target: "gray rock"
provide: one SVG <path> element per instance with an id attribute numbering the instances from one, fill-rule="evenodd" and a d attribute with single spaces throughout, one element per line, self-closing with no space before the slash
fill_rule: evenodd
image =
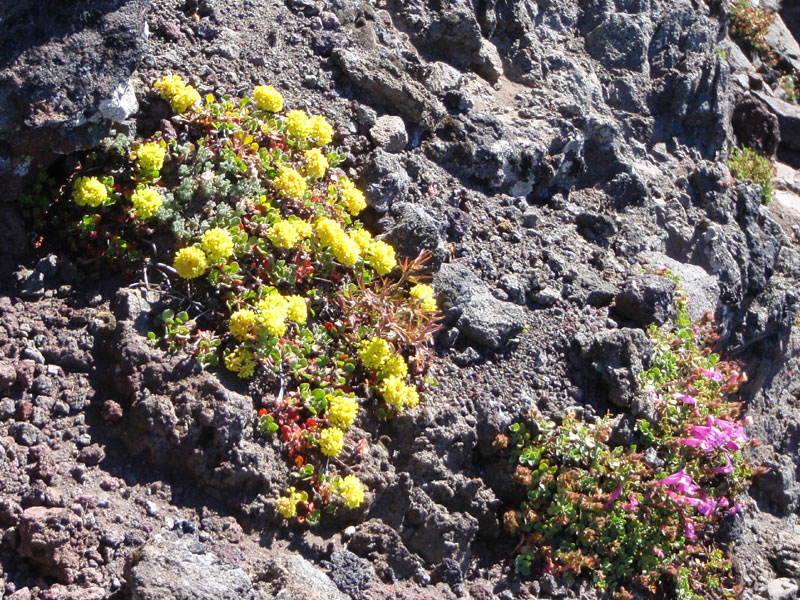
<path id="1" fill-rule="evenodd" d="M 476 73 L 487 80 L 491 83 L 497 82 L 503 74 L 503 65 L 502 60 L 496 46 L 486 39 L 482 39 L 480 48 L 478 52 L 476 60 L 473 67 Z"/>
<path id="2" fill-rule="evenodd" d="M 478 344 L 493 349 L 499 349 L 512 337 L 521 331 L 525 323 L 525 315 L 521 308 L 508 302 L 501 301 L 492 296 L 488 288 L 476 273 L 464 265 L 449 263 L 443 265 L 433 279 L 433 286 L 439 294 L 443 309 L 455 309 L 458 313 L 457 327 L 464 336 Z"/>
<path id="3" fill-rule="evenodd" d="M 783 60 L 790 65 L 794 71 L 800 72 L 800 46 L 782 19 L 780 14 L 775 11 L 772 15 L 773 19 L 764 40 L 769 47 L 779 60 Z"/>
<path id="4" fill-rule="evenodd" d="M 386 231 L 381 237 L 393 246 L 400 257 L 414 258 L 423 250 L 429 251 L 432 255 L 431 259 L 425 265 L 426 272 L 436 271 L 449 254 L 443 235 L 444 225 L 433 218 L 423 207 L 408 203 L 400 203 L 392 207 L 392 213 L 395 217 L 395 224 Z"/>
<path id="5" fill-rule="evenodd" d="M 636 324 L 645 327 L 651 324 L 662 325 L 673 318 L 675 314 L 675 296 L 676 286 L 675 282 L 665 277 L 654 275 L 643 275 L 632 278 L 616 296 L 614 308 L 619 316 Z"/>
<path id="6" fill-rule="evenodd" d="M 777 117 L 780 129 L 780 135 L 781 143 L 788 148 L 794 151 L 800 151 L 800 107 L 762 92 L 755 91 L 753 94 L 770 109 L 771 112 Z"/>
<path id="7" fill-rule="evenodd" d="M 365 597 L 365 591 L 372 586 L 375 575 L 370 563 L 347 550 L 332 552 L 330 561 L 323 561 L 322 565 L 327 569 L 331 579 L 342 593 L 355 600 L 360 600 Z M 350 537 L 355 534 L 355 528 L 351 528 Z"/>
<path id="8" fill-rule="evenodd" d="M 701 267 L 694 265 L 681 263 L 663 254 L 654 252 L 647 252 L 640 255 L 641 260 L 646 263 L 648 268 L 666 268 L 678 278 L 680 286 L 688 297 L 686 309 L 691 320 L 696 321 L 709 311 L 712 315 L 716 313 L 719 294 L 719 283 L 717 277 L 708 273 Z"/>
<path id="9" fill-rule="evenodd" d="M 649 41 L 635 17 L 626 14 L 612 13 L 586 37 L 586 48 L 590 55 L 599 60 L 606 66 L 612 68 L 622 68 L 632 70 L 638 70 L 642 67 L 646 60 L 645 52 Z"/>
<path id="10" fill-rule="evenodd" d="M 30 423 L 24 422 L 18 422 L 12 424 L 9 428 L 9 432 L 18 444 L 29 447 L 34 446 L 44 441 L 45 437 L 39 428 Z"/>
<path id="11" fill-rule="evenodd" d="M 240 567 L 226 563 L 206 546 L 189 536 L 181 538 L 170 532 L 157 535 L 146 543 L 128 558 L 125 567 L 125 577 L 133 600 L 255 600 L 260 597 L 253 587 L 250 578 Z"/>
<path id="12" fill-rule="evenodd" d="M 16 369 L 14 365 L 11 361 L 4 360 L 0 360 L 0 391 L 5 391 L 16 382 L 17 377 L 16 373 Z"/>
<path id="13" fill-rule="evenodd" d="M 795 580 L 787 578 L 780 578 L 770 581 L 767 585 L 767 596 L 769 600 L 790 600 L 796 597 L 798 590 L 798 584 Z"/>
<path id="14" fill-rule="evenodd" d="M 377 119 L 376 123 L 370 130 L 370 136 L 375 144 L 379 147 L 390 153 L 397 153 L 402 151 L 408 142 L 408 136 L 404 122 L 401 117 L 386 115 Z"/>
<path id="15" fill-rule="evenodd" d="M 379 212 L 388 212 L 394 204 L 404 202 L 407 198 L 411 180 L 399 157 L 378 147 L 368 158 L 364 175 L 367 181 L 366 192 L 366 199 L 368 204 Z"/>
<path id="16" fill-rule="evenodd" d="M 356 596 L 347 596 L 343 594 L 331 578 L 321 570 L 299 555 L 286 553 L 267 561 L 266 569 L 271 579 L 271 590 L 274 600 L 347 600 Z M 360 576 L 355 579 L 342 578 L 338 580 L 352 589 L 359 590 Z"/>
<path id="17" fill-rule="evenodd" d="M 597 380 L 602 384 L 598 387 L 607 391 L 605 400 L 614 405 L 624 408 L 631 408 L 639 401 L 638 374 L 650 366 L 652 347 L 645 333 L 639 329 L 622 328 L 614 330 L 600 332 L 591 337 L 581 334 L 574 337 L 578 352 L 579 363 L 584 367 L 584 377 L 590 381 Z M 648 411 L 643 404 L 636 412 L 641 413 Z"/>
<path id="18" fill-rule="evenodd" d="M 461 72 L 444 62 L 434 62 L 430 67 L 429 73 L 424 81 L 427 88 L 436 95 L 443 95 L 447 92 L 459 88 L 462 81 L 462 76 Z"/>
<path id="19" fill-rule="evenodd" d="M 121 83 L 117 88 L 113 90 L 109 98 L 100 103 L 97 114 L 91 120 L 98 121 L 103 119 L 119 123 L 121 123 L 126 120 L 138 110 L 138 103 L 132 81 L 128 80 Z"/>
<path id="20" fill-rule="evenodd" d="M 732 125 L 737 139 L 740 145 L 752 148 L 770 157 L 774 156 L 781 140 L 780 128 L 778 118 L 763 103 L 751 98 L 747 98 L 737 104 L 733 112 Z"/>

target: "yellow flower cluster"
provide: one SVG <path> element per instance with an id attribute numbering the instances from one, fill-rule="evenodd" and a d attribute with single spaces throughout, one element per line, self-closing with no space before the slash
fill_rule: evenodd
<path id="1" fill-rule="evenodd" d="M 313 148 L 308 150 L 303 154 L 306 161 L 306 173 L 310 179 L 319 179 L 324 176 L 329 166 L 329 163 L 327 159 L 318 148 Z"/>
<path id="2" fill-rule="evenodd" d="M 288 496 L 278 498 L 276 505 L 278 511 L 284 519 L 289 519 L 297 515 L 296 507 L 298 503 L 306 501 L 309 498 L 305 492 L 298 492 L 294 486 L 288 488 Z"/>
<path id="3" fill-rule="evenodd" d="M 366 206 L 366 200 L 364 194 L 356 188 L 354 183 L 348 177 L 344 176 L 339 179 L 339 202 L 354 216 L 360 213 Z"/>
<path id="4" fill-rule="evenodd" d="M 386 359 L 382 366 L 381 366 L 379 375 L 381 378 L 396 377 L 403 379 L 408 375 L 408 366 L 404 358 L 400 355 L 395 353 Z"/>
<path id="5" fill-rule="evenodd" d="M 281 196 L 302 199 L 307 188 L 307 184 L 305 179 L 298 171 L 291 167 L 284 167 L 273 181 L 274 186 Z"/>
<path id="6" fill-rule="evenodd" d="M 377 336 L 372 338 L 363 340 L 360 344 L 358 351 L 359 357 L 366 368 L 376 371 L 378 371 L 393 354 L 393 350 L 387 341 Z"/>
<path id="7" fill-rule="evenodd" d="M 271 243 L 276 247 L 282 249 L 288 249 L 294 247 L 301 238 L 301 236 L 296 227 L 289 220 L 281 220 L 271 226 L 270 230 L 268 231 L 267 236 Z"/>
<path id="8" fill-rule="evenodd" d="M 238 347 L 226 356 L 224 360 L 226 368 L 231 371 L 237 373 L 238 377 L 245 378 L 252 376 L 255 370 L 256 364 L 255 358 L 251 351 L 242 347 Z"/>
<path id="9" fill-rule="evenodd" d="M 419 396 L 415 388 L 406 384 L 401 377 L 393 376 L 389 376 L 384 379 L 379 386 L 379 390 L 385 401 L 399 412 L 403 410 L 416 407 L 419 403 Z"/>
<path id="10" fill-rule="evenodd" d="M 200 101 L 200 94 L 193 86 L 187 85 L 179 75 L 167 75 L 155 82 L 154 87 L 160 94 L 165 99 L 170 101 L 173 109 L 178 113 L 184 112 Z"/>
<path id="11" fill-rule="evenodd" d="M 390 245 L 382 241 L 374 241 L 367 247 L 367 255 L 370 266 L 380 275 L 385 275 L 393 270 L 397 263 L 394 248 Z"/>
<path id="12" fill-rule="evenodd" d="M 217 227 L 204 232 L 201 241 L 202 248 L 210 260 L 215 263 L 228 259 L 234 253 L 234 243 L 231 234 L 227 230 Z"/>
<path id="13" fill-rule="evenodd" d="M 266 86 L 262 85 L 254 88 L 253 92 L 253 96 L 256 106 L 260 109 L 275 113 L 282 111 L 284 101 L 283 97 L 279 91 L 272 86 Z"/>
<path id="14" fill-rule="evenodd" d="M 243 342 L 247 340 L 254 333 L 256 322 L 256 315 L 251 309 L 241 309 L 236 311 L 230 316 L 229 327 L 232 334 L 238 341 Z"/>
<path id="15" fill-rule="evenodd" d="M 180 250 L 176 253 L 173 265 L 179 276 L 183 278 L 190 279 L 198 277 L 205 273 L 207 266 L 207 260 L 203 251 L 199 247 L 191 246 Z"/>
<path id="16" fill-rule="evenodd" d="M 410 289 L 409 293 L 412 298 L 416 299 L 422 309 L 429 311 L 433 311 L 437 310 L 437 305 L 433 289 L 428 284 L 417 284 Z"/>
<path id="17" fill-rule="evenodd" d="M 109 197 L 107 188 L 97 177 L 79 177 L 75 182 L 73 189 L 73 199 L 78 206 L 83 206 L 96 207 L 102 204 Z"/>
<path id="18" fill-rule="evenodd" d="M 266 296 L 257 303 L 257 322 L 259 327 L 273 337 L 280 337 L 284 335 L 286 328 L 286 322 L 288 310 L 287 303 L 283 296 L 277 293 L 273 293 Z"/>
<path id="19" fill-rule="evenodd" d="M 358 412 L 358 404 L 356 400 L 353 396 L 338 395 L 338 396 L 328 395 L 329 402 L 327 412 L 328 421 L 331 426 L 344 430 L 348 429 L 353 424 Z"/>
<path id="20" fill-rule="evenodd" d="M 305 299 L 298 295 L 291 295 L 285 297 L 287 305 L 287 318 L 291 321 L 300 324 L 306 323 L 307 317 L 307 305 Z"/>
<path id="21" fill-rule="evenodd" d="M 351 474 L 342 479 L 338 487 L 337 492 L 343 503 L 347 508 L 353 509 L 359 507 L 362 503 L 364 499 L 364 489 L 363 485 L 359 479 Z"/>
<path id="22" fill-rule="evenodd" d="M 301 239 L 305 239 L 311 236 L 313 229 L 311 224 L 301 219 L 294 217 L 290 217 L 289 221 L 295 229 L 300 238 Z"/>
<path id="23" fill-rule="evenodd" d="M 311 135 L 312 129 L 312 124 L 311 120 L 305 112 L 301 110 L 292 110 L 287 113 L 285 118 L 286 128 L 289 134 L 299 141 L 304 141 Z"/>
<path id="24" fill-rule="evenodd" d="M 360 249 L 357 243 L 347 235 L 338 223 L 328 218 L 323 218 L 317 224 L 317 239 L 322 246 L 331 249 L 335 258 L 341 263 L 346 266 L 353 266 L 360 257 Z"/>
<path id="25" fill-rule="evenodd" d="M 143 145 L 135 151 L 135 157 L 141 170 L 148 172 L 161 170 L 166 154 L 166 149 L 157 143 L 151 142 Z"/>
<path id="26" fill-rule="evenodd" d="M 362 251 L 366 251 L 373 240 L 372 236 L 368 230 L 364 229 L 356 229 L 351 232 L 350 236 L 356 243 Z"/>
<path id="27" fill-rule="evenodd" d="M 339 455 L 344 445 L 344 434 L 342 430 L 336 427 L 330 427 L 320 431 L 319 438 L 320 450 L 324 455 L 334 457 Z"/>
<path id="28" fill-rule="evenodd" d="M 316 146 L 324 146 L 331 143 L 334 133 L 334 129 L 324 116 L 316 115 L 310 119 L 310 136 Z"/>
<path id="29" fill-rule="evenodd" d="M 136 217 L 144 220 L 154 216 L 163 203 L 161 196 L 155 188 L 151 187 L 144 187 L 137 190 L 132 194 L 131 199 Z"/>

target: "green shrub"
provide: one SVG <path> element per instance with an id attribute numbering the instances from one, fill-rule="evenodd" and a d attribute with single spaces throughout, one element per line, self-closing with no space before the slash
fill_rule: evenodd
<path id="1" fill-rule="evenodd" d="M 738 364 L 722 361 L 708 349 L 716 338 L 708 320 L 692 325 L 681 300 L 676 330 L 667 332 L 651 327 L 650 336 L 654 345 L 653 367 L 641 375 L 641 391 L 651 395 L 658 415 L 654 422 L 638 420 L 635 427 L 639 443 L 630 447 L 610 445 L 612 423 L 609 416 L 588 424 L 569 414 L 558 423 L 534 413 L 526 423 L 512 424 L 510 436 L 497 444 L 510 447 L 515 481 L 525 487 L 527 497 L 518 510 L 507 511 L 503 522 L 508 531 L 522 535 L 521 549 L 516 558 L 516 570 L 524 575 L 535 570 L 569 578 L 588 574 L 597 586 L 621 598 L 632 598 L 632 591 L 650 596 L 674 587 L 674 596 L 685 599 L 732 596 L 735 585 L 728 556 L 716 546 L 715 535 L 721 523 L 741 509 L 735 498 L 745 490 L 753 472 L 741 452 L 749 445 L 739 419 L 741 407 L 732 397 L 746 377 Z"/>
<path id="2" fill-rule="evenodd" d="M 774 14 L 769 10 L 764 8 L 752 6 L 749 0 L 735 0 L 731 7 L 730 20 L 730 26 L 731 34 L 746 46 L 764 54 L 765 58 L 771 63 L 774 59 L 766 42 L 766 36 L 770 27 L 774 20 Z"/>
<path id="3" fill-rule="evenodd" d="M 773 192 L 772 179 L 774 172 L 774 168 L 770 160 L 752 149 L 745 147 L 741 149 L 735 149 L 731 154 L 728 160 L 728 166 L 735 177 L 743 181 L 749 180 L 761 186 L 762 193 L 762 202 L 767 205 L 772 200 Z"/>

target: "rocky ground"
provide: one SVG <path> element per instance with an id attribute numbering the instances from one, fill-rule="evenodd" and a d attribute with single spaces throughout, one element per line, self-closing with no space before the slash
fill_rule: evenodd
<path id="1" fill-rule="evenodd" d="M 697 318 L 710 309 L 722 325 L 724 354 L 745 362 L 750 381 L 743 393 L 753 422 L 748 433 L 762 442 L 752 459 L 772 468 L 754 481 L 733 550 L 747 597 L 794 598 L 800 581 L 800 446 L 800 329 L 794 326 L 798 315 L 800 108 L 786 101 L 770 67 L 729 40 L 727 2 L 643 0 L 461 0 L 443 3 L 414 0 L 244 0 L 128 0 L 41 3 L 24 0 L 0 7 L 0 172 L 6 181 L 0 199 L 0 489 L 0 599 L 179 598 L 594 598 L 584 583 L 569 587 L 549 576 L 533 581 L 514 576 L 511 558 L 516 543 L 498 525 L 503 508 L 518 501 L 505 460 L 491 450 L 494 436 L 534 405 L 547 414 L 644 413 L 634 380 L 646 357 L 641 331 L 672 292 L 664 280 L 641 275 L 666 266 L 680 277 Z M 201 372 L 191 359 L 152 348 L 144 337 L 163 298 L 140 282 L 93 273 L 62 248 L 34 248 L 38 233 L 20 217 L 18 194 L 44 165 L 57 178 L 111 128 L 147 133 L 169 126 L 168 115 L 149 90 L 153 80 L 169 71 L 180 73 L 205 93 L 247 95 L 256 84 L 276 84 L 291 105 L 327 114 L 348 157 L 345 166 L 368 193 L 370 225 L 409 256 L 426 247 L 447 318 L 421 408 L 386 424 L 359 423 L 371 443 L 357 469 L 371 492 L 358 518 L 309 528 L 283 526 L 273 507 L 289 472 L 277 444 L 257 437 L 253 426 L 261 397 L 224 374 Z M 775 203 L 762 207 L 758 187 L 734 182 L 723 160 L 736 142 L 758 145 L 781 160 Z M 800 48 L 778 18 L 770 42 L 782 61 L 800 65 Z"/>

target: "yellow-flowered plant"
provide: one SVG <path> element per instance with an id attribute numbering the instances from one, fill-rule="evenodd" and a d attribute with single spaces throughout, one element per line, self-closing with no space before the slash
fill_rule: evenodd
<path id="1" fill-rule="evenodd" d="M 333 141 L 334 129 L 324 116 L 316 115 L 310 119 L 310 136 L 315 145 L 320 146 L 324 146 L 329 144 Z"/>
<path id="2" fill-rule="evenodd" d="M 173 265 L 179 276 L 186 279 L 193 279 L 201 276 L 206 272 L 208 265 L 207 259 L 205 254 L 199 247 L 191 246 L 179 250 L 175 255 Z"/>
<path id="3" fill-rule="evenodd" d="M 325 175 L 329 167 L 329 161 L 318 148 L 313 148 L 308 150 L 303 154 L 306 162 L 306 173 L 310 179 L 320 179 Z"/>
<path id="4" fill-rule="evenodd" d="M 358 413 L 358 402 L 353 396 L 347 395 L 339 395 L 337 396 L 329 395 L 327 415 L 329 424 L 333 427 L 345 430 L 352 426 Z"/>
<path id="5" fill-rule="evenodd" d="M 254 333 L 256 328 L 256 316 L 255 312 L 249 309 L 239 309 L 232 314 L 229 321 L 229 326 L 231 333 L 235 339 L 241 342 L 247 341 Z"/>
<path id="6" fill-rule="evenodd" d="M 308 115 L 303 110 L 292 110 L 287 113 L 285 119 L 287 133 L 297 140 L 304 141 L 312 134 L 312 122 Z"/>
<path id="7" fill-rule="evenodd" d="M 139 167 L 144 171 L 148 172 L 155 171 L 159 171 L 163 166 L 166 153 L 166 148 L 155 142 L 152 142 L 141 145 L 135 152 L 134 156 Z"/>
<path id="8" fill-rule="evenodd" d="M 75 203 L 79 206 L 97 207 L 104 203 L 109 198 L 107 186 L 97 178 L 91 177 L 80 177 L 74 183 L 72 196 Z"/>
<path id="9" fill-rule="evenodd" d="M 120 136 L 105 147 L 117 149 L 114 180 L 105 175 L 77 177 L 71 191 L 76 205 L 102 208 L 110 215 L 81 215 L 80 233 L 96 256 L 144 258 L 130 272 L 152 277 L 168 275 L 166 264 L 172 264 L 176 275 L 174 303 L 162 316 L 165 347 L 195 356 L 202 366 L 220 366 L 243 380 L 254 378 L 264 406 L 258 420 L 259 433 L 276 435 L 291 457 L 299 485 L 275 499 L 277 515 L 300 522 L 318 520 L 324 508 L 357 508 L 366 500 L 363 484 L 351 472 L 348 462 L 363 454 L 365 441 L 375 435 L 373 417 L 384 420 L 418 405 L 420 377 L 433 355 L 429 349 L 437 318 L 432 290 L 418 281 L 425 257 L 399 261 L 391 244 L 374 238 L 357 217 L 367 206 L 366 196 L 340 168 L 345 156 L 331 146 L 335 128 L 324 116 L 284 109 L 284 97 L 271 85 L 256 86 L 249 99 L 201 97 L 180 75 L 168 75 L 155 82 L 155 89 L 183 118 L 171 120 L 179 135 L 160 135 L 133 141 Z M 79 173 L 102 173 L 100 162 L 92 158 Z M 171 240 L 176 251 L 171 262 L 168 257 Z M 119 155 L 131 158 L 119 166 Z"/>
<path id="10" fill-rule="evenodd" d="M 301 238 L 300 232 L 289 220 L 282 220 L 272 225 L 267 235 L 268 239 L 276 248 L 285 249 L 291 248 L 297 244 Z"/>
<path id="11" fill-rule="evenodd" d="M 348 508 L 353 509 L 357 508 L 364 502 L 364 488 L 362 482 L 356 477 L 352 475 L 348 475 L 342 479 L 336 490 L 337 494 L 341 499 L 343 504 Z"/>
<path id="12" fill-rule="evenodd" d="M 438 310 L 433 288 L 426 284 L 415 284 L 409 291 L 410 296 L 418 301 L 421 308 L 427 311 L 433 311 Z"/>
<path id="13" fill-rule="evenodd" d="M 137 190 L 132 194 L 131 199 L 136 217 L 143 220 L 148 219 L 155 215 L 162 205 L 163 201 L 158 191 L 152 187 L 146 186 Z"/>
<path id="14" fill-rule="evenodd" d="M 279 91 L 272 86 L 261 85 L 254 88 L 253 93 L 254 102 L 258 108 L 274 113 L 278 113 L 283 109 L 284 101 L 283 97 Z"/>
<path id="15" fill-rule="evenodd" d="M 291 167 L 284 167 L 278 176 L 273 182 L 274 187 L 282 197 L 302 198 L 307 189 L 307 183 L 304 177 L 295 169 Z"/>
<path id="16" fill-rule="evenodd" d="M 338 456 L 343 448 L 344 442 L 344 432 L 340 429 L 336 427 L 330 427 L 320 431 L 319 438 L 320 451 L 326 456 L 334 457 Z"/>

